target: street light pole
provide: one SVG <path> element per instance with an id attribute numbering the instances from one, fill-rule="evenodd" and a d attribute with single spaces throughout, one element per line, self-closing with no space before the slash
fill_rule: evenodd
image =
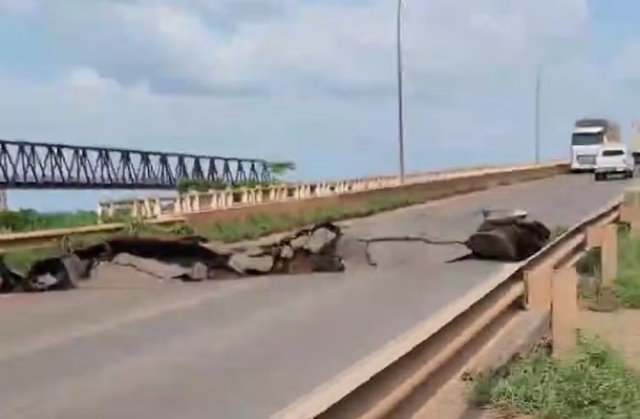
<path id="1" fill-rule="evenodd" d="M 399 153 L 399 175 L 401 184 L 405 184 L 404 141 L 404 131 L 403 98 L 403 75 L 402 52 L 402 18 L 403 0 L 397 0 L 397 22 L 396 26 L 397 32 L 396 36 L 397 46 L 397 82 L 398 92 L 398 131 Z"/>
<path id="2" fill-rule="evenodd" d="M 536 69 L 535 92 L 535 144 L 535 163 L 539 165 L 540 159 L 540 110 L 541 88 L 541 68 L 539 65 Z"/>

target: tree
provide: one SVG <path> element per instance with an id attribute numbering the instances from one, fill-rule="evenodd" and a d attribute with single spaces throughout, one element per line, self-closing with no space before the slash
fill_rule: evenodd
<path id="1" fill-rule="evenodd" d="M 276 179 L 280 176 L 285 174 L 290 171 L 296 171 L 296 164 L 293 162 L 272 162 L 268 164 L 269 170 Z"/>

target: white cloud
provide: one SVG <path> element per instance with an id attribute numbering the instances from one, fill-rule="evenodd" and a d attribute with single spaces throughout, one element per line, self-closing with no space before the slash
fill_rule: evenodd
<path id="1" fill-rule="evenodd" d="M 91 68 L 82 67 L 73 69 L 66 80 L 66 84 L 72 88 L 77 89 L 95 90 L 102 93 L 106 93 L 120 87 L 116 81 L 102 77 L 97 71 Z"/>
<path id="2" fill-rule="evenodd" d="M 66 0 L 67 7 L 43 2 L 41 6 L 41 19 L 52 28 L 52 41 L 70 58 L 96 68 L 105 75 L 126 83 L 146 79 L 158 90 L 224 93 L 228 91 L 266 89 L 272 92 L 332 89 L 375 90 L 393 84 L 395 1 L 375 0 L 354 3 L 333 1 L 326 3 L 297 0 L 272 0 L 262 3 L 255 0 L 183 0 L 171 2 L 165 0 L 91 1 Z M 586 0 L 461 0 L 407 1 L 405 9 L 405 43 L 408 74 L 417 79 L 429 75 L 445 74 L 449 77 L 477 77 L 490 74 L 505 67 L 527 68 L 561 39 L 580 38 L 588 21 Z"/>
<path id="3" fill-rule="evenodd" d="M 301 178 L 341 177 L 393 172 L 396 166 L 395 39 L 395 0 L 344 1 L 260 0 L 35 0 L 30 18 L 47 37 L 47 44 L 60 64 L 61 77 L 50 81 L 30 81 L 17 76 L 0 78 L 0 136 L 62 142 L 296 160 Z M 586 112 L 598 112 L 612 107 L 611 84 L 598 83 L 603 72 L 598 65 L 588 65 L 573 52 L 589 30 L 589 11 L 585 0 L 405 0 L 406 128 L 407 165 L 411 171 L 440 167 L 527 160 L 533 156 L 533 68 L 539 61 L 549 61 L 543 88 L 543 155 L 563 157 L 572 120 Z"/>

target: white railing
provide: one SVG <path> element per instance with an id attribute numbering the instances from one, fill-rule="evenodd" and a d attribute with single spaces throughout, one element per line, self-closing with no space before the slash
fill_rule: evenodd
<path id="1" fill-rule="evenodd" d="M 397 176 L 378 177 L 310 183 L 286 184 L 263 187 L 212 190 L 205 192 L 193 192 L 172 196 L 143 198 L 101 202 L 97 211 L 101 219 L 112 219 L 118 216 L 125 216 L 143 219 L 155 219 L 182 215 L 195 212 L 227 209 L 231 208 L 269 203 L 322 198 L 401 186 Z M 440 180 L 507 172 L 547 166 L 551 167 L 567 162 L 552 162 L 539 165 L 498 166 L 478 168 L 452 170 L 410 175 L 405 178 L 405 184 L 425 183 Z"/>

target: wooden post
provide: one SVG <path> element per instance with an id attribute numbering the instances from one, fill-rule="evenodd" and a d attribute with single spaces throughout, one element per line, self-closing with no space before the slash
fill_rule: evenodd
<path id="1" fill-rule="evenodd" d="M 577 337 L 577 331 L 579 318 L 578 303 L 578 276 L 575 267 L 571 266 L 554 271 L 552 282 L 552 327 L 553 353 L 554 357 L 561 358 L 569 354 L 575 349 Z"/>

